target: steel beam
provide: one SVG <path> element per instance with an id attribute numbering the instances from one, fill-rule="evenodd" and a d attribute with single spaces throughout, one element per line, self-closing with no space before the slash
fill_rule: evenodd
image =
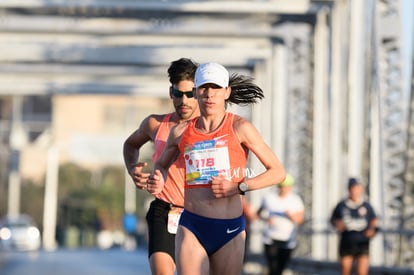
<path id="1" fill-rule="evenodd" d="M 165 1 L 141 1 L 119 0 L 74 0 L 70 1 L 48 0 L 4 0 L 0 2 L 0 8 L 25 8 L 29 9 L 44 8 L 60 8 L 73 9 L 77 8 L 81 9 L 94 8 L 110 10 L 115 10 L 119 9 L 126 10 L 169 12 L 213 13 L 233 14 L 237 13 L 248 14 L 254 13 L 271 14 L 304 14 L 310 12 L 315 12 L 318 6 L 312 4 L 311 0 L 278 0 L 276 4 L 274 1 L 265 1 L 261 2 L 253 1 L 175 1 L 171 2 Z"/>

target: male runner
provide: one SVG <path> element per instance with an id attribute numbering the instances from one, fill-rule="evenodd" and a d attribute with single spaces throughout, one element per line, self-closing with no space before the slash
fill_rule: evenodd
<path id="1" fill-rule="evenodd" d="M 198 64 L 187 58 L 182 58 L 172 62 L 168 70 L 169 80 L 171 84 L 169 90 L 169 94 L 175 108 L 175 112 L 158 115 L 153 114 L 145 118 L 141 123 L 138 129 L 129 136 L 124 143 L 123 151 L 124 161 L 129 174 L 133 180 L 137 188 L 142 190 L 146 190 L 149 173 L 145 173 L 141 170 L 148 164 L 139 162 L 140 148 L 145 144 L 150 141 L 154 142 L 155 150 L 153 157 L 153 162 L 155 163 L 163 151 L 171 128 L 179 123 L 195 117 L 199 116 L 199 110 L 197 100 L 193 97 L 194 79 L 195 72 Z M 169 274 L 173 275 L 175 271 L 174 251 L 175 245 L 175 232 L 177 228 L 178 219 L 184 204 L 184 174 L 183 167 L 179 162 L 175 162 L 169 168 L 166 186 L 161 193 L 155 195 L 146 216 L 149 236 L 148 253 L 152 274 Z"/>

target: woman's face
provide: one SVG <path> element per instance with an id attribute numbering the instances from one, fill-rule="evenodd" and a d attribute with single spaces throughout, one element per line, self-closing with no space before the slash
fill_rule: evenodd
<path id="1" fill-rule="evenodd" d="M 196 93 L 200 108 L 201 112 L 206 114 L 210 114 L 219 111 L 225 111 L 225 101 L 229 96 L 232 88 L 226 87 L 228 88 L 223 88 L 215 84 L 208 83 L 203 85 L 196 89 Z"/>

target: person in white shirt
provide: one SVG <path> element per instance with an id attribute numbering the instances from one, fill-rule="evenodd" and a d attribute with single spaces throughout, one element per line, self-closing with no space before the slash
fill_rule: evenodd
<path id="1" fill-rule="evenodd" d="M 291 255 L 297 244 L 296 236 L 298 225 L 302 224 L 304 220 L 304 205 L 300 196 L 293 192 L 294 178 L 288 174 L 283 182 L 269 192 L 266 193 L 262 199 L 258 214 L 260 218 L 266 220 L 266 227 L 263 233 L 263 240 L 269 275 L 281 275 L 291 259 Z"/>

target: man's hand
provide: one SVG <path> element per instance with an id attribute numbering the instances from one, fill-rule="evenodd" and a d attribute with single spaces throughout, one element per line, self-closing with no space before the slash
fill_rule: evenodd
<path id="1" fill-rule="evenodd" d="M 159 194 L 163 189 L 165 182 L 164 183 L 164 178 L 160 170 L 155 170 L 153 175 L 150 176 L 147 181 L 148 184 L 147 187 L 148 192 L 154 195 Z"/>
<path id="2" fill-rule="evenodd" d="M 376 228 L 372 228 L 370 227 L 364 231 L 364 236 L 368 238 L 371 238 L 375 236 L 376 232 Z"/>
<path id="3" fill-rule="evenodd" d="M 335 221 L 335 226 L 338 232 L 342 232 L 345 231 L 345 222 L 344 224 L 343 220 L 339 220 L 339 219 Z"/>
<path id="4" fill-rule="evenodd" d="M 147 167 L 147 163 L 140 162 L 136 164 L 128 171 L 133 181 L 137 188 L 143 190 L 147 188 L 147 181 L 150 175 L 150 173 L 146 173 L 142 172 L 142 170 L 146 165 Z"/>

